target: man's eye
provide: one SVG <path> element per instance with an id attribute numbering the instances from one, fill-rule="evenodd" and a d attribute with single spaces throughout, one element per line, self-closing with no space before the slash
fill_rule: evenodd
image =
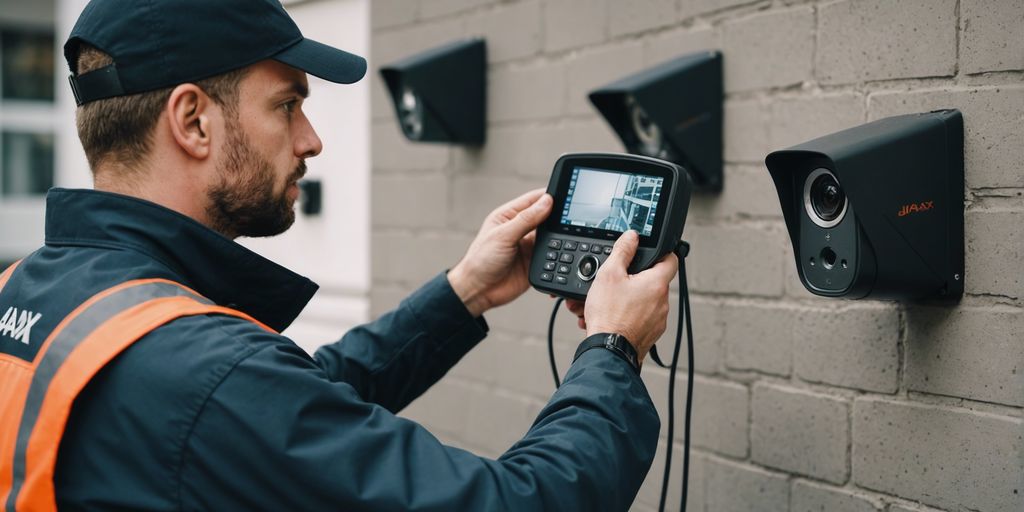
<path id="1" fill-rule="evenodd" d="M 294 100 L 282 104 L 281 108 L 289 115 L 293 114 L 298 102 Z"/>

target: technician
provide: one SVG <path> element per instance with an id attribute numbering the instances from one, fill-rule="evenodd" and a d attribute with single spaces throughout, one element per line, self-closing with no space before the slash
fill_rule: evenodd
<path id="1" fill-rule="evenodd" d="M 409 296 L 397 309 L 309 355 L 278 333 L 293 321 L 317 289 L 316 284 L 241 247 L 233 238 L 278 235 L 291 225 L 305 160 L 321 153 L 321 143 L 301 108 L 308 91 L 306 72 L 336 83 L 355 83 L 367 71 L 364 59 L 304 38 L 277 0 L 93 0 L 83 11 L 64 48 L 77 98 L 77 130 L 94 176 L 95 190 L 52 190 L 47 197 L 46 244 L 0 276 L 0 458 L 0 502 L 5 510 L 468 510 L 626 510 L 633 501 L 654 457 L 660 422 L 638 372 L 619 352 L 588 342 L 527 434 L 495 461 L 444 445 L 420 425 L 394 415 L 439 379 L 487 334 L 484 311 L 510 302 L 526 291 L 533 230 L 547 216 L 553 200 L 538 190 L 523 195 L 490 213 L 462 261 Z M 622 236 L 596 279 L 584 312 L 587 334 L 615 333 L 625 336 L 641 361 L 666 326 L 668 285 L 678 265 L 673 255 L 639 275 L 625 273 L 638 241 L 633 231 Z"/>

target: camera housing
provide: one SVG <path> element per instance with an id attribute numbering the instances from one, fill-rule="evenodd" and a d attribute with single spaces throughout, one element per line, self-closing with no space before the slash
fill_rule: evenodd
<path id="1" fill-rule="evenodd" d="M 446 44 L 382 67 L 380 71 L 390 94 L 402 132 L 410 140 L 416 142 L 442 142 L 477 146 L 485 143 L 486 81 L 486 42 L 482 39 L 470 39 Z"/>
<path id="2" fill-rule="evenodd" d="M 722 54 L 717 51 L 706 51 L 679 57 L 602 87 L 590 93 L 590 100 L 618 135 L 629 152 L 672 162 L 690 171 L 695 189 L 717 192 L 723 188 L 723 87 Z"/>
<path id="3" fill-rule="evenodd" d="M 828 297 L 887 299 L 912 299 L 934 297 L 960 299 L 964 289 L 964 215 L 963 120 L 959 110 L 943 110 L 926 113 L 889 117 L 768 154 L 766 163 L 777 190 L 793 248 L 800 280 L 811 293 Z"/>
<path id="4" fill-rule="evenodd" d="M 529 275 L 531 286 L 543 292 L 578 300 L 584 299 L 599 268 L 611 253 L 612 246 L 624 230 L 635 229 L 641 237 L 635 256 L 628 269 L 632 274 L 650 267 L 675 248 L 681 238 L 689 203 L 692 187 L 689 175 L 684 168 L 670 162 L 637 155 L 602 153 L 563 154 L 555 164 L 547 191 L 554 199 L 551 216 L 538 228 Z"/>

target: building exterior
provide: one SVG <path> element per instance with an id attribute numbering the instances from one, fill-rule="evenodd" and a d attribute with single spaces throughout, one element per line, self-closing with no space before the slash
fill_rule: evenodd
<path id="1" fill-rule="evenodd" d="M 321 283 L 322 291 L 288 334 L 307 349 L 336 338 L 349 326 L 385 312 L 424 281 L 457 263 L 488 211 L 522 191 L 545 185 L 558 154 L 573 151 L 622 151 L 622 146 L 585 98 L 591 89 L 687 52 L 719 48 L 725 64 L 725 188 L 721 194 L 694 196 L 683 237 L 693 246 L 687 262 L 697 343 L 690 511 L 853 511 L 857 512 L 1024 511 L 1024 154 L 1024 2 L 1015 0 L 312 0 L 284 2 L 306 35 L 370 57 L 368 78 L 356 86 L 329 86 L 311 78 L 314 93 L 305 108 L 325 143 L 325 153 L 310 162 L 310 177 L 323 181 L 324 214 L 304 217 L 283 237 L 243 243 Z M 965 117 L 966 294 L 958 304 L 827 300 L 806 293 L 798 279 L 776 194 L 762 160 L 769 152 L 880 117 L 958 107 Z M 12 261 L 42 244 L 43 192 L 50 186 L 89 187 L 89 173 L 76 136 L 60 46 L 86 0 L 0 0 L 0 261 Z M 522 436 L 553 390 L 544 342 L 552 300 L 532 290 L 515 303 L 487 314 L 492 334 L 443 380 L 402 414 L 426 424 L 442 441 L 495 457 Z M 377 69 L 390 62 L 459 37 L 485 36 L 488 47 L 488 143 L 479 149 L 405 141 Z M 658 191 L 639 180 L 614 207 L 620 220 L 636 227 Z M 582 334 L 564 311 L 556 327 L 556 358 L 563 372 Z M 647 364 L 642 374 L 665 422 L 668 373 Z M 660 456 L 633 508 L 638 511 L 655 510 L 661 482 Z M 671 444 L 678 478 L 683 432 L 678 427 Z M 676 319 L 674 313 L 661 346 L 670 346 Z M 678 500 L 678 481 L 669 492 L 670 505 Z"/>

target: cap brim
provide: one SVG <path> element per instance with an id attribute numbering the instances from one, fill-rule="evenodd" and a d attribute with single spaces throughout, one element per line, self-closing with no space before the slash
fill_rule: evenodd
<path id="1" fill-rule="evenodd" d="M 344 84 L 349 84 L 357 82 L 365 75 L 367 68 L 367 63 L 364 58 L 332 47 L 309 39 L 304 39 L 271 57 L 274 59 L 328 81 Z"/>

